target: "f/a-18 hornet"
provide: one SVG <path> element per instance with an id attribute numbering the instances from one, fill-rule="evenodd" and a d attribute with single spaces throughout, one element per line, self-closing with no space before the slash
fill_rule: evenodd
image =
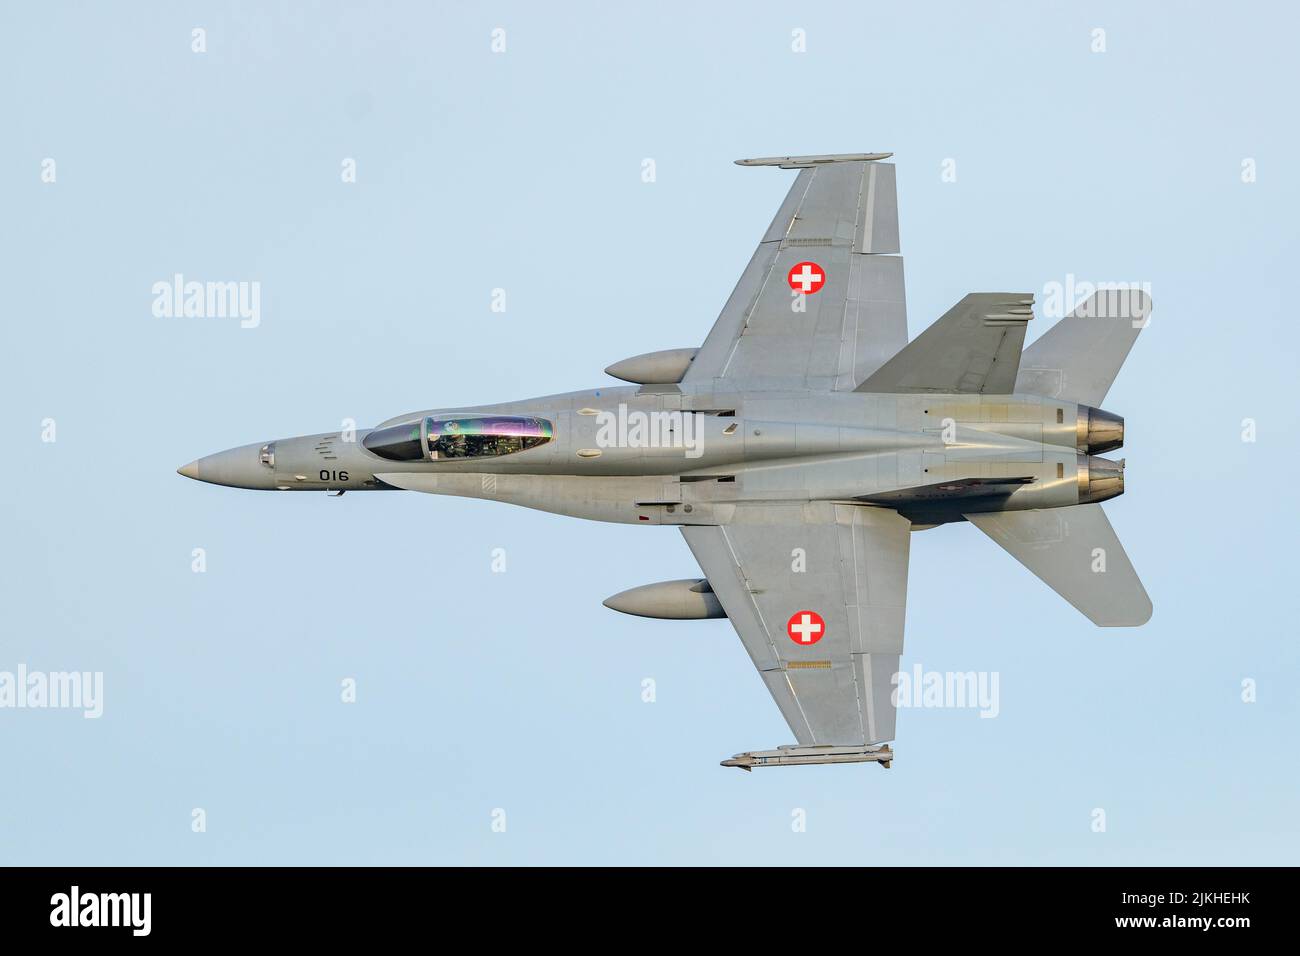
<path id="1" fill-rule="evenodd" d="M 189 478 L 243 489 L 334 491 L 398 489 L 496 500 L 589 520 L 679 526 L 705 577 L 634 587 L 604 601 L 619 612 L 664 619 L 729 618 L 798 743 L 735 756 L 722 765 L 739 767 L 891 761 L 897 708 L 892 698 L 902 648 L 911 533 L 965 520 L 990 537 L 1096 625 L 1133 627 L 1149 620 L 1152 604 L 1099 503 L 1124 491 L 1124 462 L 1096 456 L 1122 446 L 1125 421 L 1099 407 L 1151 311 L 1145 292 L 1121 289 L 1099 292 L 1025 349 L 1024 340 L 1034 301 L 1031 293 L 971 293 L 908 343 L 894 166 L 880 153 L 739 160 L 739 165 L 798 169 L 794 183 L 701 347 L 639 354 L 605 370 L 629 384 L 481 407 L 425 410 L 397 416 L 370 430 L 295 437 L 243 446 L 198 459 L 178 470 Z"/>

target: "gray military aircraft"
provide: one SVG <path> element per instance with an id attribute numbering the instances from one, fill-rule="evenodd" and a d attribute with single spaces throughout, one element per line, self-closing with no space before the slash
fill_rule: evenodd
<path id="1" fill-rule="evenodd" d="M 1095 456 L 1123 444 L 1124 420 L 1099 407 L 1151 310 L 1149 298 L 1137 290 L 1100 291 L 1024 350 L 1033 301 L 1031 293 L 970 293 L 909 344 L 907 336 L 894 166 L 880 153 L 741 159 L 739 165 L 798 169 L 798 176 L 701 348 L 639 354 L 605 370 L 629 384 L 482 407 L 425 410 L 395 417 L 370 430 L 327 433 L 247 445 L 198 459 L 178 469 L 187 478 L 246 489 L 346 491 L 398 489 L 496 500 L 601 521 L 678 526 L 706 576 L 636 587 L 604 601 L 619 612 L 664 619 L 729 618 L 798 743 L 734 756 L 722 765 L 740 767 L 892 761 L 896 711 L 891 695 L 902 649 L 911 534 L 944 523 L 968 520 L 1099 626 L 1135 626 L 1148 621 L 1152 604 L 1099 503 L 1124 491 L 1124 463 Z"/>

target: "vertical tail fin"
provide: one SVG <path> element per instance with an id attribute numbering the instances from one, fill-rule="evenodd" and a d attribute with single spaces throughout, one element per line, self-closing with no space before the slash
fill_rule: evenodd
<path id="1" fill-rule="evenodd" d="M 1022 352 L 1015 391 L 1069 400 L 1092 406 L 1100 406 L 1151 312 L 1150 296 L 1138 289 L 1099 290 Z"/>

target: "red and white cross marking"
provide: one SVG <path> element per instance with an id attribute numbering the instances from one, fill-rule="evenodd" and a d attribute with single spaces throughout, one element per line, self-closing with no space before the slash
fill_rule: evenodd
<path id="1" fill-rule="evenodd" d="M 806 294 L 816 294 L 823 286 L 826 278 L 824 270 L 815 262 L 805 261 L 796 264 L 790 269 L 787 279 L 790 286 L 793 290 Z"/>
<path id="2" fill-rule="evenodd" d="M 809 645 L 817 643 L 825 634 L 826 629 L 824 620 L 817 612 L 809 610 L 802 610 L 791 616 L 787 623 L 787 634 L 796 644 Z"/>

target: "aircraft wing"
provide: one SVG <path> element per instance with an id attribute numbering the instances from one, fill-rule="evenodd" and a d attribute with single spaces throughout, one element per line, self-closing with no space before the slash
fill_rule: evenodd
<path id="1" fill-rule="evenodd" d="M 907 344 L 903 267 L 899 251 L 897 202 L 894 165 L 878 162 L 890 153 L 738 160 L 740 165 L 775 165 L 800 172 L 684 379 L 685 383 L 712 380 L 744 387 L 851 390 Z M 796 292 L 788 280 L 792 268 L 811 262 L 810 274 L 824 282 L 816 291 Z"/>
<path id="2" fill-rule="evenodd" d="M 894 739 L 896 710 L 890 696 L 902 649 L 911 522 L 889 509 L 826 503 L 738 505 L 733 523 L 720 526 L 685 526 L 681 531 L 799 744 L 860 746 Z"/>

